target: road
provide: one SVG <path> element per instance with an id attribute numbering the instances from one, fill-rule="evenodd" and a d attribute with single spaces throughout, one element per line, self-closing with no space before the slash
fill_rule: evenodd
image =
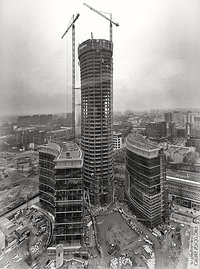
<path id="1" fill-rule="evenodd" d="M 15 246 L 15 248 L 11 249 L 12 250 L 6 252 L 3 256 L 1 256 L 0 264 L 0 268 L 2 269 L 6 269 L 25 268 L 20 266 L 24 261 L 28 254 L 27 249 L 27 244 L 26 242 L 22 242 L 24 243 L 20 245 L 22 246 Z M 13 257 L 16 257 L 14 260 Z M 7 268 L 6 266 L 7 264 Z"/>

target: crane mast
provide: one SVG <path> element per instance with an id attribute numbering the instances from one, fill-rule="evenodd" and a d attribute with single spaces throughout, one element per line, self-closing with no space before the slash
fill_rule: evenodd
<path id="1" fill-rule="evenodd" d="M 72 26 L 72 135 L 75 140 L 75 23 L 78 18 L 79 18 L 80 14 L 76 14 L 78 15 L 76 17 L 72 16 L 72 22 L 68 27 L 64 34 L 63 34 L 61 38 L 63 39 L 64 37 Z"/>

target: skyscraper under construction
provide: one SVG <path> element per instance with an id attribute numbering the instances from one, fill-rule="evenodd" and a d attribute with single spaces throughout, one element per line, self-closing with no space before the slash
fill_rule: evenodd
<path id="1" fill-rule="evenodd" d="M 80 63 L 81 81 L 81 148 L 84 154 L 83 175 L 84 188 L 88 196 L 89 203 L 96 206 L 108 204 L 112 198 L 111 191 L 112 193 L 113 165 L 113 152 L 112 129 L 113 106 L 112 93 L 112 57 L 113 49 L 112 42 L 102 39 L 89 39 L 78 46 L 78 55 Z"/>

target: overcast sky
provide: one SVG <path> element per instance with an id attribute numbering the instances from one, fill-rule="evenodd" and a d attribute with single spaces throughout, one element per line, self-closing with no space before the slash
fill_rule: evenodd
<path id="1" fill-rule="evenodd" d="M 141 109 L 188 107 L 200 107 L 200 0 L 126 0 L 122 1 L 116 0 L 87 0 L 86 3 L 101 11 L 112 12 L 113 20 L 119 23 L 119 27 L 113 26 L 114 56 L 114 110 L 120 110 L 130 109 L 135 110 Z M 94 38 L 109 38 L 109 22 L 83 5 L 84 1 L 54 0 L 0 0 L 0 31 L 1 35 L 0 48 L 0 114 L 21 114 L 66 112 L 71 110 L 71 30 L 62 40 L 61 37 L 66 29 L 73 14 L 81 13 L 76 23 L 76 53 L 78 44 L 90 38 L 92 31 Z M 80 86 L 78 62 L 76 57 L 77 71 L 76 87 Z"/>

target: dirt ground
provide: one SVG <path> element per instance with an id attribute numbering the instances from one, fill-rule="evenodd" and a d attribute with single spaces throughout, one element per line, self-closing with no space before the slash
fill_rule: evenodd
<path id="1" fill-rule="evenodd" d="M 18 172 L 14 172 L 7 177 L 0 180 L 0 215 L 4 213 L 21 202 L 25 201 L 28 194 L 29 199 L 39 192 L 38 185 L 39 185 L 38 180 L 38 175 L 31 177 L 27 178 L 21 173 Z"/>
<path id="2" fill-rule="evenodd" d="M 119 245 L 120 249 L 124 249 L 124 246 L 126 246 L 131 243 L 135 242 L 135 240 L 140 236 L 130 228 L 126 223 L 118 212 L 115 213 L 109 214 L 108 216 L 100 217 L 97 218 L 97 223 L 99 228 L 100 236 L 100 243 L 103 247 L 104 245 L 105 252 L 107 252 L 105 246 L 107 242 L 108 242 L 112 243 L 113 241 Z"/>
<path id="3" fill-rule="evenodd" d="M 30 171 L 30 165 L 32 165 L 31 167 L 38 167 L 38 153 L 30 151 L 20 153 L 14 153 L 2 152 L 0 155 L 0 215 L 6 212 L 17 205 L 21 203 L 26 201 L 27 195 L 29 199 L 38 193 L 38 184 L 39 186 L 38 179 L 39 177 L 36 171 L 34 171 L 30 174 L 29 169 Z M 24 169 L 19 165 L 19 161 L 24 163 Z M 28 171 L 25 166 L 29 166 Z"/>
<path id="4" fill-rule="evenodd" d="M 121 254 L 125 253 L 129 253 L 129 254 L 132 259 L 134 267 L 129 268 L 147 268 L 144 263 L 141 259 L 141 257 L 134 253 L 133 249 L 137 249 L 139 244 L 138 240 L 141 236 L 130 228 L 126 222 L 117 211 L 108 215 L 101 216 L 97 217 L 97 222 L 99 237 L 100 244 L 102 248 L 103 252 L 103 256 L 102 258 L 104 262 L 104 266 L 108 266 L 102 268 L 109 268 L 109 263 L 111 259 L 115 257 L 118 258 Z M 108 254 L 108 247 L 109 243 L 113 243 L 117 245 L 116 251 L 112 255 Z M 101 264 L 99 260 L 99 265 Z"/>

